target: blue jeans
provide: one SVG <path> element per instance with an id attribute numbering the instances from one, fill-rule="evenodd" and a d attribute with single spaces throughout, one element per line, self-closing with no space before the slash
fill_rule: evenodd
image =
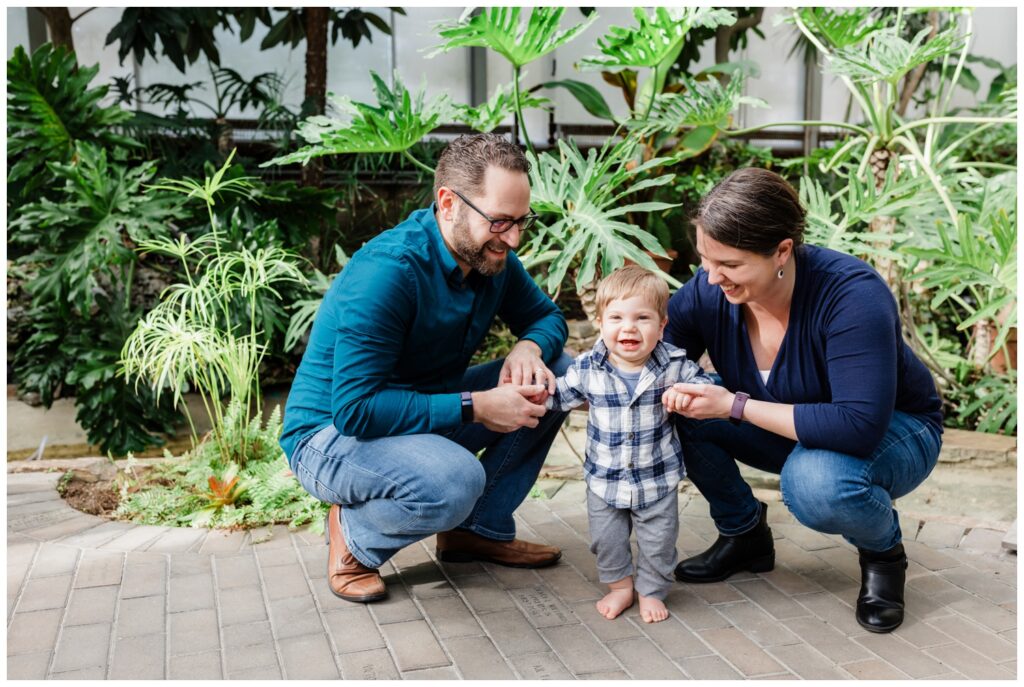
<path id="1" fill-rule="evenodd" d="M 529 493 L 567 412 L 547 411 L 536 428 L 523 428 L 510 433 L 493 432 L 476 423 L 459 427 L 443 434 L 422 434 L 366 439 L 342 435 L 331 425 L 301 439 L 293 454 L 290 466 L 303 487 L 317 499 L 345 506 L 342 521 L 346 542 L 353 555 L 367 567 L 378 568 L 402 548 L 435 533 L 460 527 L 495 540 L 514 540 L 515 532 L 513 513 Z M 461 389 L 472 391 L 487 390 L 497 385 L 502 360 L 470 368 L 463 377 Z M 548 367 L 557 375 L 563 375 L 573 360 L 564 354 Z"/>
<path id="2" fill-rule="evenodd" d="M 721 535 L 738 535 L 756 526 L 761 510 L 750 488 L 742 478 L 736 461 L 779 475 L 782 499 L 799 523 L 819 532 L 842 535 L 852 545 L 871 551 L 885 551 L 900 543 L 902 536 L 893 500 L 909 493 L 927 478 L 937 461 L 941 443 L 940 431 L 921 417 L 896 411 L 878 448 L 866 459 L 830 450 L 810 448 L 745 422 L 737 426 L 726 420 L 692 420 L 680 417 L 678 425 L 687 475 L 710 504 L 710 512 Z"/>

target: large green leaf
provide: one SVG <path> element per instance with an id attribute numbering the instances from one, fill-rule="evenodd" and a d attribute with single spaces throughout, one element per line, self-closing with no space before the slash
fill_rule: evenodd
<path id="1" fill-rule="evenodd" d="M 565 30 L 559 30 L 560 21 L 565 11 L 564 7 L 534 7 L 525 23 L 521 21 L 522 7 L 493 7 L 483 9 L 477 14 L 472 14 L 473 8 L 467 9 L 456 21 L 440 25 L 437 30 L 438 34 L 444 41 L 428 54 L 428 58 L 461 47 L 482 47 L 490 49 L 505 57 L 515 68 L 519 68 L 551 52 L 574 38 L 585 29 L 598 17 L 594 12 L 581 23 Z"/>
<path id="2" fill-rule="evenodd" d="M 955 26 L 939 33 L 925 43 L 930 29 L 923 29 L 910 41 L 903 40 L 894 26 L 873 32 L 865 44 L 857 44 L 837 49 L 832 56 L 830 66 L 833 73 L 849 77 L 853 82 L 866 83 L 884 81 L 895 87 L 909 72 L 920 65 L 949 56 L 961 50 L 966 39 Z"/>
<path id="3" fill-rule="evenodd" d="M 299 134 L 310 144 L 294 152 L 263 163 L 261 167 L 299 162 L 303 164 L 316 157 L 345 153 L 377 153 L 406 151 L 443 123 L 453 118 L 455 109 L 446 93 L 426 102 L 423 88 L 413 97 L 396 74 L 394 91 L 375 73 L 371 71 L 378 102 L 378 106 L 352 101 L 349 97 L 330 95 L 329 99 L 338 113 L 338 117 L 314 116 L 307 119 L 299 128 Z"/>
<path id="4" fill-rule="evenodd" d="M 630 28 L 611 26 L 607 35 L 598 39 L 597 44 L 602 56 L 586 57 L 579 62 L 580 68 L 607 71 L 617 71 L 628 68 L 644 67 L 653 68 L 675 60 L 681 49 L 687 34 L 694 26 L 713 27 L 734 23 L 735 13 L 721 8 L 673 7 L 657 7 L 649 14 L 644 8 L 636 7 L 633 12 L 638 25 Z"/>
<path id="5" fill-rule="evenodd" d="M 674 134 L 685 127 L 711 126 L 721 129 L 728 127 L 731 114 L 742 104 L 760 107 L 768 106 L 762 99 L 742 95 L 744 79 L 738 73 L 726 86 L 715 78 L 699 81 L 685 76 L 680 79 L 683 88 L 680 92 L 664 93 L 657 95 L 650 113 L 646 119 L 630 121 L 627 126 L 637 130 L 643 137 L 658 133 Z"/>
<path id="6" fill-rule="evenodd" d="M 116 133 L 115 127 L 131 118 L 131 113 L 114 106 L 104 107 L 99 104 L 109 91 L 107 85 L 90 89 L 90 83 L 98 72 L 99 66 L 78 67 L 74 54 L 63 48 L 45 44 L 29 57 L 21 46 L 16 47 L 7 64 L 7 150 L 9 167 L 7 177 L 9 198 L 17 203 L 34 197 L 53 180 L 46 167 L 48 162 L 63 163 L 71 161 L 76 141 L 91 141 L 101 145 L 138 146 L 135 142 Z"/>
<path id="7" fill-rule="evenodd" d="M 463 104 L 454 105 L 455 111 L 454 118 L 477 131 L 486 133 L 491 131 L 501 124 L 505 119 L 515 114 L 516 110 L 514 100 L 514 88 L 510 86 L 506 89 L 504 85 L 499 84 L 491 98 L 486 102 L 476 107 Z M 531 108 L 549 108 L 550 100 L 526 92 L 520 92 L 520 105 L 522 109 Z"/>
<path id="8" fill-rule="evenodd" d="M 622 218 L 629 213 L 646 213 L 672 208 L 677 204 L 656 202 L 624 204 L 623 199 L 641 189 L 668 184 L 675 175 L 669 174 L 652 179 L 643 177 L 643 172 L 665 163 L 665 158 L 653 159 L 641 165 L 633 165 L 639 146 L 633 137 L 607 143 L 601 150 L 590 149 L 585 157 L 574 143 L 558 142 L 558 156 L 548 151 L 536 156 L 531 155 L 531 206 L 545 214 L 545 220 L 524 251 L 524 262 L 529 265 L 551 258 L 544 287 L 551 293 L 556 292 L 570 267 L 578 265 L 576 288 L 580 289 L 594 279 L 598 272 L 608 274 L 629 259 L 653 270 L 657 269 L 649 253 L 664 255 L 664 251 L 654 236 Z"/>
<path id="9" fill-rule="evenodd" d="M 794 15 L 798 16 L 804 25 L 829 49 L 842 49 L 858 44 L 871 34 L 884 27 L 884 21 L 871 19 L 872 8 L 868 7 L 847 8 L 839 10 L 828 7 L 805 7 L 793 9 L 793 13 L 783 17 L 782 21 L 794 24 Z"/>
<path id="10" fill-rule="evenodd" d="M 615 117 L 612 113 L 606 101 L 599 91 L 591 85 L 577 80 L 568 79 L 547 82 L 540 84 L 539 88 L 564 88 L 572 94 L 588 113 L 599 118 L 615 121 Z"/>

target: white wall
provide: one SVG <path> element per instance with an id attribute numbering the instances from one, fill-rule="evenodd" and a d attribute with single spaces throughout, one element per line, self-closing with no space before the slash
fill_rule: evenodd
<path id="1" fill-rule="evenodd" d="M 447 91 L 456 102 L 469 101 L 469 49 L 459 49 L 426 60 L 425 54 L 439 42 L 433 30 L 437 22 L 457 18 L 463 8 L 408 8 L 406 16 L 394 15 L 393 39 L 374 31 L 374 42 L 362 41 L 358 49 L 342 39 L 328 50 L 328 90 L 373 103 L 371 69 L 387 78 L 394 41 L 395 67 L 408 87 L 415 92 L 423 84 L 429 97 Z M 804 71 L 799 56 L 786 57 L 794 41 L 795 27 L 774 22 L 786 9 L 767 8 L 760 27 L 767 37 L 763 40 L 751 34 L 747 48 L 738 56 L 758 63 L 761 75 L 748 82 L 747 93 L 767 100 L 770 109 L 743 108 L 736 120 L 742 126 L 803 118 Z M 604 83 L 599 72 L 581 72 L 574 66 L 582 57 L 597 54 L 596 41 L 611 25 L 631 26 L 632 8 L 598 7 L 598 18 L 584 33 L 552 54 L 527 66 L 526 87 L 548 80 L 572 78 L 591 84 L 600 90 L 614 113 L 625 114 L 626 106 L 620 91 Z M 259 44 L 268 29 L 259 24 L 253 36 L 244 44 L 223 32 L 218 35 L 222 64 L 250 78 L 261 72 L 278 71 L 289 82 L 285 101 L 296 108 L 302 100 L 304 72 L 304 44 L 293 50 L 286 46 L 259 52 Z M 114 45 L 104 47 L 105 36 L 121 16 L 122 8 L 98 8 L 74 24 L 74 34 L 80 62 L 101 65 L 97 81 L 108 84 L 112 77 L 132 74 L 134 65 L 131 55 L 120 66 Z M 974 14 L 974 32 L 970 52 L 1015 65 L 1017 47 L 1016 8 L 978 8 Z M 179 83 L 210 80 L 208 68 L 203 57 L 183 74 L 158 54 L 157 60 L 147 56 L 137 71 L 141 86 L 158 82 Z M 554 102 L 556 122 L 579 124 L 597 123 L 567 91 L 560 89 L 544 94 Z M 822 119 L 842 119 L 847 105 L 847 90 L 838 80 L 826 73 L 823 79 Z M 7 8 L 8 57 L 16 44 L 27 43 L 26 8 Z M 491 52 L 487 56 L 487 93 L 511 78 L 511 68 L 503 58 Z M 542 111 L 527 112 L 527 125 L 534 141 L 546 140 L 549 116 Z M 978 96 L 983 97 L 995 72 L 979 64 L 970 66 L 983 82 Z M 578 8 L 568 8 L 561 25 L 563 29 L 585 20 Z M 964 106 L 973 102 L 973 96 L 960 89 L 953 102 Z M 708 42 L 696 70 L 709 65 L 713 46 Z M 386 7 L 373 9 L 387 19 L 392 19 Z M 231 112 L 229 116 L 253 116 L 251 112 Z"/>

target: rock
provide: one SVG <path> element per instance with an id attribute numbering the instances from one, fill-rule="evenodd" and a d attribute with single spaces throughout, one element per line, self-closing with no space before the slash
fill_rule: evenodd
<path id="1" fill-rule="evenodd" d="M 963 463 L 970 462 L 971 467 L 991 467 L 1016 464 L 1016 454 L 1017 444 L 1016 437 L 945 428 L 943 435 L 943 442 L 938 461 L 945 463 Z"/>
<path id="2" fill-rule="evenodd" d="M 115 465 L 107 459 L 102 457 L 84 457 L 86 458 L 62 459 L 48 459 L 32 461 L 12 461 L 8 463 L 7 473 L 45 472 L 73 472 L 73 478 L 85 482 L 112 481 L 116 475 L 117 469 Z"/>

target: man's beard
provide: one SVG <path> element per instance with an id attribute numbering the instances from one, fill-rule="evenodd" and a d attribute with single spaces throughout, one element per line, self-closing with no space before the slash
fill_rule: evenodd
<path id="1" fill-rule="evenodd" d="M 487 252 L 487 245 L 506 247 L 498 236 L 481 246 L 474 245 L 466 218 L 457 216 L 453 228 L 453 247 L 459 257 L 471 267 L 484 276 L 495 276 L 505 269 L 507 258 L 507 253 L 499 260 L 489 256 Z"/>

